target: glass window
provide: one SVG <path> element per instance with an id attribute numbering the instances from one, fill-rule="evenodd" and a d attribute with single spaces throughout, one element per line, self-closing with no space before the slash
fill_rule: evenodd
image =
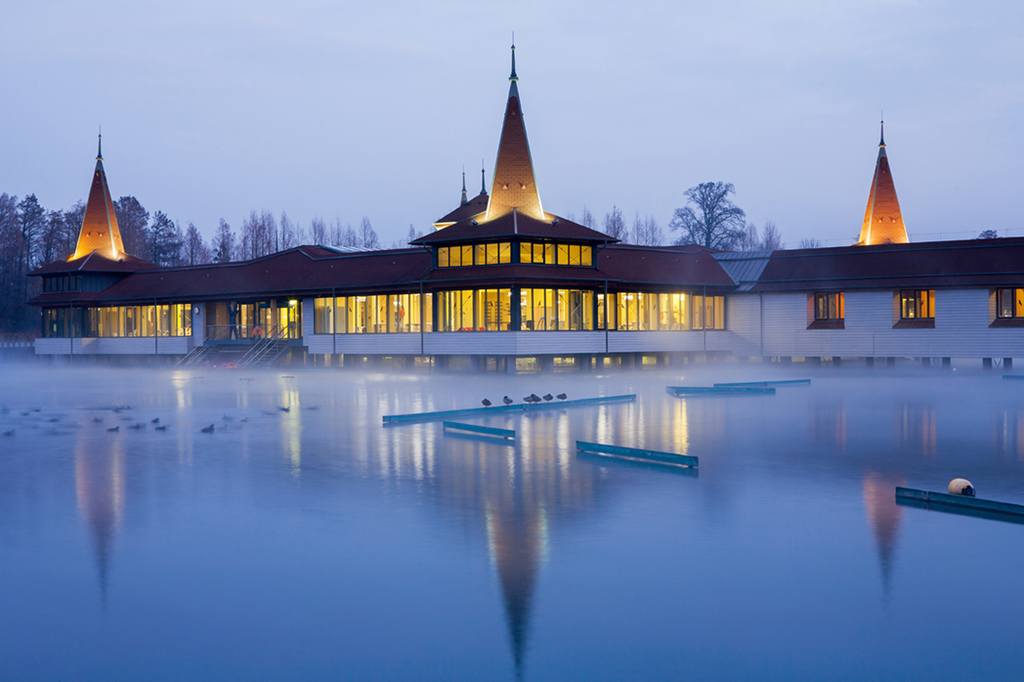
<path id="1" fill-rule="evenodd" d="M 450 247 L 449 252 L 449 267 L 458 267 L 463 265 L 461 254 L 461 247 Z"/>
<path id="2" fill-rule="evenodd" d="M 577 266 L 581 264 L 580 246 L 577 244 L 573 244 L 568 246 L 568 261 L 569 265 Z"/>
<path id="3" fill-rule="evenodd" d="M 557 265 L 568 265 L 569 261 L 569 256 L 568 254 L 569 248 L 567 244 L 556 244 L 557 258 Z"/>
<path id="4" fill-rule="evenodd" d="M 486 247 L 486 262 L 488 265 L 497 264 L 498 262 L 498 244 L 487 244 Z"/>
<path id="5" fill-rule="evenodd" d="M 473 247 L 470 245 L 463 245 L 461 248 L 461 261 L 463 266 L 468 266 L 473 265 Z"/>
<path id="6" fill-rule="evenodd" d="M 487 257 L 488 244 L 478 244 L 474 246 L 475 254 L 475 264 L 480 265 L 491 264 Z"/>
<path id="7" fill-rule="evenodd" d="M 1024 288 L 1008 288 L 997 290 L 996 294 L 997 298 L 996 303 L 996 317 L 1003 319 L 1024 318 Z"/>
<path id="8" fill-rule="evenodd" d="M 503 242 L 498 245 L 499 247 L 499 263 L 506 264 L 511 262 L 511 244 L 507 242 Z"/>
<path id="9" fill-rule="evenodd" d="M 581 265 L 589 267 L 592 266 L 592 246 L 581 246 Z"/>
<path id="10" fill-rule="evenodd" d="M 556 248 L 555 244 L 544 244 L 544 263 L 550 265 L 556 263 Z"/>
<path id="11" fill-rule="evenodd" d="M 438 250 L 438 267 L 449 267 L 449 247 L 440 247 Z"/>
<path id="12" fill-rule="evenodd" d="M 934 320 L 934 290 L 904 290 L 900 292 L 900 316 L 902 320 Z"/>
<path id="13" fill-rule="evenodd" d="M 531 242 L 522 242 L 520 245 L 520 263 L 533 263 L 533 246 Z"/>
<path id="14" fill-rule="evenodd" d="M 814 296 L 814 320 L 819 321 L 840 320 L 844 320 L 844 298 L 842 293 L 816 293 Z"/>

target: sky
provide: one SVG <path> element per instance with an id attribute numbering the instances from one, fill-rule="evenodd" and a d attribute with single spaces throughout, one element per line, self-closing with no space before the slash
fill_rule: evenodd
<path id="1" fill-rule="evenodd" d="M 66 207 L 87 196 L 99 124 L 103 128 L 105 165 L 112 195 L 134 194 L 150 211 L 161 209 L 183 224 L 192 221 L 210 236 L 221 216 L 237 227 L 251 209 L 285 212 L 304 226 L 315 216 L 355 224 L 367 215 L 386 244 L 403 241 L 410 224 L 421 230 L 457 205 L 462 167 L 477 190 L 481 160 L 491 177 L 508 83 L 510 38 L 515 30 L 520 91 L 544 209 L 579 219 L 585 205 L 599 218 L 615 204 L 628 217 L 650 214 L 665 228 L 689 186 L 715 179 L 735 184 L 735 201 L 755 224 L 774 221 L 789 247 L 808 237 L 829 245 L 851 244 L 858 235 L 877 152 L 878 121 L 884 109 L 888 155 L 911 240 L 973 237 L 984 228 L 1024 235 L 1021 201 L 1024 86 L 1024 7 L 1021 3 L 920 1 L 794 2 L 490 2 L 486 0 L 421 2 L 195 1 L 164 3 L 94 0 L 8 3 L 0 32 L 0 191 L 21 196 L 34 191 L 47 208 Z"/>

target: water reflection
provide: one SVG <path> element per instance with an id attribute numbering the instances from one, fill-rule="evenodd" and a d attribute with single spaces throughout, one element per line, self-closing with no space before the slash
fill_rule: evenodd
<path id="1" fill-rule="evenodd" d="M 937 443 L 937 421 L 935 407 L 931 404 L 917 402 L 902 404 L 897 412 L 897 429 L 900 448 L 917 448 L 921 453 L 929 456 L 935 454 Z"/>
<path id="2" fill-rule="evenodd" d="M 905 484 L 901 476 L 890 474 L 886 475 L 870 471 L 865 474 L 863 481 L 863 498 L 868 520 L 875 539 L 881 571 L 883 598 L 888 599 L 890 595 L 895 548 L 903 510 L 895 503 L 894 489 Z"/>
<path id="3" fill-rule="evenodd" d="M 125 458 L 122 434 L 109 434 L 113 437 L 103 441 L 88 437 L 82 429 L 76 435 L 74 462 L 76 500 L 81 519 L 87 526 L 96 560 L 101 599 L 106 604 L 110 562 L 116 533 L 121 524 L 124 507 L 125 475 Z"/>

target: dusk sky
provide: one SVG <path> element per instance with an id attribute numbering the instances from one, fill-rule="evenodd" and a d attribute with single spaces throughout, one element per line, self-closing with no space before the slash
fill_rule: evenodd
<path id="1" fill-rule="evenodd" d="M 481 157 L 490 179 L 507 88 L 510 34 L 514 29 L 524 110 L 545 210 L 578 217 L 586 205 L 599 219 L 612 205 L 668 223 L 686 188 L 707 179 L 734 182 L 737 202 L 754 222 L 775 221 L 789 247 L 810 236 L 830 245 L 856 240 L 875 160 L 880 110 L 884 108 L 889 157 L 911 240 L 970 237 L 989 227 L 1003 235 L 1024 234 L 1021 202 L 1024 88 L 1024 11 L 1019 3 L 850 2 L 700 3 L 634 1 L 629 3 L 467 2 L 400 3 L 272 2 L 171 3 L 108 2 L 19 2 L 5 6 L 0 58 L 4 105 L 0 109 L 0 193 L 36 193 L 47 208 L 65 208 L 87 196 L 98 125 L 103 124 L 106 169 L 114 197 L 133 193 L 151 211 L 159 209 L 210 234 L 221 216 L 237 227 L 250 209 L 284 210 L 305 226 L 313 216 L 353 223 L 368 215 L 386 245 L 404 238 L 410 224 L 421 230 L 457 204 L 462 167 L 477 190 Z"/>

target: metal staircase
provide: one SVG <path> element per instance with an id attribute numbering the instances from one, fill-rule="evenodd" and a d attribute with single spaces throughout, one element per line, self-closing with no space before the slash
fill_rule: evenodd
<path id="1" fill-rule="evenodd" d="M 279 328 L 274 327 L 266 336 L 258 341 L 242 355 L 236 363 L 236 367 L 258 367 L 271 365 L 278 360 L 283 353 L 287 350 L 289 345 L 287 339 L 281 338 Z"/>
<path id="2" fill-rule="evenodd" d="M 204 345 L 200 345 L 195 347 L 187 354 L 178 360 L 176 364 L 178 366 L 194 366 L 201 363 L 210 350 L 210 346 Z"/>

